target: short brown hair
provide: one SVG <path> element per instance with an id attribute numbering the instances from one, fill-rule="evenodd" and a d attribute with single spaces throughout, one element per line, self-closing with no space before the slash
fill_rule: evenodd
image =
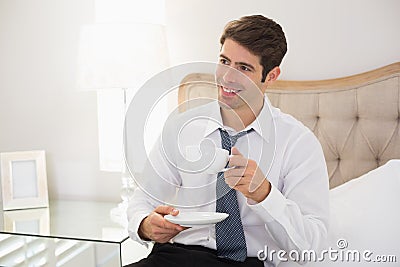
<path id="1" fill-rule="evenodd" d="M 268 73 L 275 67 L 280 65 L 284 56 L 287 51 L 287 45 L 285 35 L 280 25 L 274 21 L 261 15 L 254 15 L 250 16 L 245 16 L 230 22 L 225 26 L 224 31 L 220 39 L 221 46 L 223 45 L 226 39 L 230 39 L 238 43 L 243 46 L 255 55 L 260 57 L 260 64 L 263 68 L 262 82 L 264 82 Z"/>

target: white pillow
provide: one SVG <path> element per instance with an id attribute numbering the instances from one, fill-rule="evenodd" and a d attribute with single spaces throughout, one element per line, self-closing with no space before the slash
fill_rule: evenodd
<path id="1" fill-rule="evenodd" d="M 348 245 L 345 250 L 357 250 L 361 252 L 368 250 L 372 252 L 370 256 L 372 261 L 379 255 L 385 256 L 396 255 L 398 262 L 400 259 L 400 160 L 391 160 L 384 165 L 361 176 L 331 190 L 330 195 L 331 215 L 330 224 L 329 245 L 338 249 L 337 244 L 338 240 L 344 238 Z M 377 263 L 371 262 L 367 266 L 382 266 L 383 263 Z M 386 262 L 384 266 L 393 266 L 399 264 Z M 362 259 L 358 266 L 365 266 L 366 262 Z M 348 266 L 354 265 L 350 261 Z"/>
<path id="2" fill-rule="evenodd" d="M 330 224 L 328 245 L 333 250 L 338 251 L 335 257 L 341 257 L 343 254 L 343 260 L 339 259 L 335 261 L 329 259 L 327 254 L 324 262 L 307 264 L 306 266 L 387 266 L 398 266 L 400 261 L 400 160 L 391 160 L 384 165 L 342 185 L 330 190 Z M 386 261 L 398 261 L 396 262 L 376 262 L 378 256 L 387 256 Z M 356 254 L 360 253 L 360 262 L 353 262 L 357 257 L 352 255 L 352 251 L 357 251 Z M 294 263 L 284 263 L 279 266 L 300 266 Z M 363 258 L 363 255 L 370 259 L 370 262 Z M 397 258 L 388 258 L 393 255 Z"/>

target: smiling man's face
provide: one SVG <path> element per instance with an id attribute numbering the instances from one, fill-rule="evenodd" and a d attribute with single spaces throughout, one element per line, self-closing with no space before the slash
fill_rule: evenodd
<path id="1" fill-rule="evenodd" d="M 255 55 L 238 43 L 230 39 L 226 39 L 221 49 L 219 58 L 219 62 L 222 66 L 217 69 L 216 76 L 218 84 L 218 99 L 222 108 L 229 108 L 236 111 L 247 110 L 250 108 L 257 114 L 262 107 L 264 99 L 263 96 L 267 86 L 267 82 L 263 83 L 261 82 L 263 69 L 259 57 Z"/>

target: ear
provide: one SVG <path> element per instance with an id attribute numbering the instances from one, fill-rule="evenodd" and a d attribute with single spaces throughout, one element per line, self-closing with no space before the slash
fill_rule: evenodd
<path id="1" fill-rule="evenodd" d="M 278 67 L 280 66 L 278 66 L 274 68 L 267 74 L 266 81 L 267 83 L 271 83 L 275 81 L 279 76 L 281 72 L 280 68 Z"/>
<path id="2" fill-rule="evenodd" d="M 279 67 L 278 66 L 274 68 L 267 74 L 265 82 L 262 85 L 262 92 L 265 93 L 265 92 L 270 84 L 271 84 L 279 77 L 280 73 L 281 72 Z"/>

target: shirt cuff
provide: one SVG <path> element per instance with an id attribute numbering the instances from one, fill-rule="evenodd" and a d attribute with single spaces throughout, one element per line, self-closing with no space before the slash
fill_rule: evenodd
<path id="1" fill-rule="evenodd" d="M 141 244 L 146 246 L 146 248 L 148 248 L 150 243 L 152 243 L 152 241 L 144 240 L 139 236 L 138 231 L 140 225 L 143 219 L 147 217 L 149 215 L 147 214 L 138 214 L 140 215 L 136 215 L 135 218 L 130 220 L 128 224 L 128 232 L 131 239 L 140 243 Z"/>
<path id="2" fill-rule="evenodd" d="M 284 195 L 271 183 L 271 190 L 267 197 L 263 201 L 259 203 L 253 204 L 249 201 L 247 201 L 247 205 L 256 213 L 266 222 L 270 222 L 276 220 L 284 212 L 286 205 L 286 199 Z"/>

